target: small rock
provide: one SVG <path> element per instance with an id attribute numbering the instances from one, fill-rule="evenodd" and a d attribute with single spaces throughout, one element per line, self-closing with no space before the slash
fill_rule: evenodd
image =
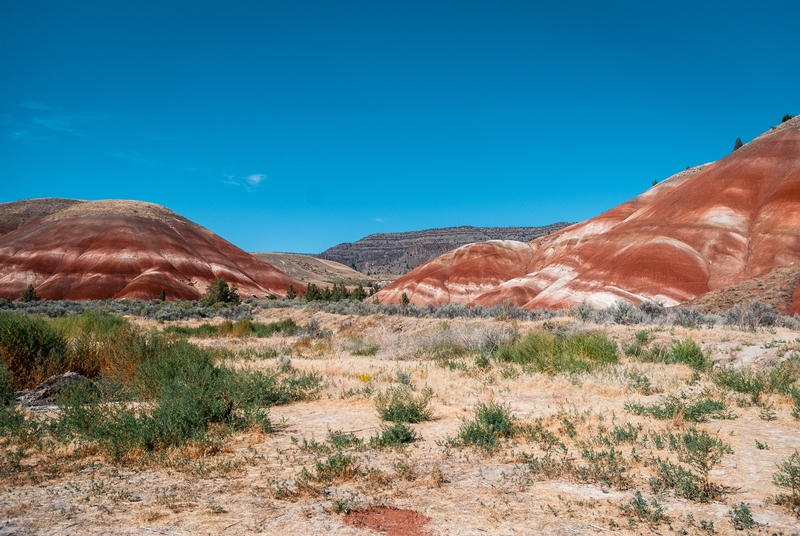
<path id="1" fill-rule="evenodd" d="M 79 374 L 72 372 L 67 372 L 49 378 L 32 389 L 19 391 L 15 393 L 15 398 L 18 404 L 25 407 L 33 407 L 53 405 L 59 392 L 66 388 L 89 380 L 85 377 Z"/>

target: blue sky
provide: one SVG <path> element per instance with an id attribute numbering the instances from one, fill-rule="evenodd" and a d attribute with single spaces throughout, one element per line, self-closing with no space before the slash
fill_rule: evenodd
<path id="1" fill-rule="evenodd" d="M 799 113 L 800 3 L 784 2 L 510 2 L 257 1 L 249 2 L 53 2 L 0 0 L 0 202 L 39 197 L 136 199 L 162 204 L 205 226 L 248 251 L 316 252 L 369 234 L 461 225 L 492 226 L 535 225 L 587 219 L 620 203 L 685 167 L 717 159 L 730 152 L 737 137 L 747 141 L 779 122 L 784 113 Z"/>

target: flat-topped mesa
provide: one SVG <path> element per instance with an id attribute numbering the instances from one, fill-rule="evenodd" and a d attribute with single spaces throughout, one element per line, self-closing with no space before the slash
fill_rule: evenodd
<path id="1" fill-rule="evenodd" d="M 344 243 L 333 247 L 318 255 L 318 257 L 338 262 L 363 272 L 401 275 L 443 254 L 466 244 L 492 240 L 512 240 L 526 242 L 564 228 L 570 223 L 559 222 L 550 225 L 537 227 L 480 227 L 466 226 L 430 229 L 409 232 L 372 234 L 353 243 Z"/>
<path id="2" fill-rule="evenodd" d="M 262 298 L 271 295 L 284 296 L 290 284 L 301 293 L 305 284 L 286 275 L 267 263 L 252 256 L 208 230 L 162 206 L 144 202 L 111 200 L 91 202 L 55 199 L 38 199 L 0 204 L 0 222 L 5 222 L 5 233 L 0 235 L 0 297 L 17 298 L 30 283 L 34 285 L 37 295 L 46 299 L 154 299 L 164 290 L 168 299 L 198 299 L 215 277 L 222 277 L 237 287 L 242 297 L 256 296 Z"/>
<path id="3" fill-rule="evenodd" d="M 718 161 L 681 172 L 665 180 L 635 198 L 589 220 L 529 242 L 530 259 L 510 260 L 500 244 L 469 245 L 436 259 L 406 274 L 376 295 L 383 303 L 398 303 L 403 292 L 417 305 L 447 301 L 487 306 L 506 303 L 527 307 L 563 308 L 585 301 L 596 307 L 607 306 L 621 299 L 635 304 L 647 299 L 675 305 L 800 261 L 800 119 L 796 117 L 747 144 Z M 789 310 L 800 313 L 800 288 Z M 494 266 L 487 279 L 487 264 Z M 460 290 L 468 288 L 481 290 L 473 293 Z"/>

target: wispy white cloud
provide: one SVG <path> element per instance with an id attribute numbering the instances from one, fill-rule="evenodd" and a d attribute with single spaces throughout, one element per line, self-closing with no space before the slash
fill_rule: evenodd
<path id="1" fill-rule="evenodd" d="M 267 176 L 264 174 L 252 174 L 246 177 L 245 176 L 245 181 L 249 183 L 252 186 L 257 186 L 263 181 L 267 179 Z"/>
<path id="2" fill-rule="evenodd" d="M 33 123 L 46 129 L 58 132 L 73 134 L 83 134 L 72 127 L 72 119 L 65 117 L 37 117 L 32 119 Z"/>
<path id="3" fill-rule="evenodd" d="M 375 221 L 379 223 L 384 223 L 385 221 L 385 219 L 381 217 L 377 217 L 379 218 L 375 218 Z"/>
<path id="4" fill-rule="evenodd" d="M 53 106 L 34 101 L 25 101 L 21 104 L 27 108 L 38 111 L 60 111 L 64 108 L 57 106 Z"/>
<path id="5" fill-rule="evenodd" d="M 243 187 L 246 191 L 251 192 L 255 191 L 260 184 L 268 178 L 266 174 L 262 174 L 253 174 L 240 178 L 233 175 L 223 175 L 225 184 L 228 184 Z"/>

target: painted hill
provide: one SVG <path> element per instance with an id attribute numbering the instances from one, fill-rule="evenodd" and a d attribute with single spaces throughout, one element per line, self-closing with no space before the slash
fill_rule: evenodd
<path id="1" fill-rule="evenodd" d="M 416 304 L 452 302 L 487 305 L 509 302 L 529 308 L 541 307 L 560 308 L 586 301 L 595 306 L 607 306 L 620 299 L 634 303 L 647 299 L 675 305 L 768 273 L 774 269 L 800 262 L 800 116 L 773 129 L 716 162 L 681 172 L 633 199 L 594 218 L 530 242 L 488 242 L 461 247 L 413 270 L 376 295 L 383 303 L 398 303 L 403 292 Z M 794 290 L 790 312 L 800 312 L 800 291 Z"/>
<path id="2" fill-rule="evenodd" d="M 445 253 L 465 244 L 491 240 L 504 240 L 527 241 L 555 232 L 571 224 L 560 222 L 551 225 L 539 227 L 499 227 L 485 228 L 466 226 L 423 230 L 410 232 L 373 234 L 352 243 L 343 243 L 328 249 L 317 256 L 322 259 L 332 260 L 350 267 L 360 272 L 401 275 Z"/>
<path id="3" fill-rule="evenodd" d="M 0 204 L 0 297 L 19 297 L 27 284 L 33 284 L 38 295 L 46 299 L 153 299 L 164 289 L 168 299 L 198 299 L 214 277 L 223 277 L 238 288 L 241 296 L 284 296 L 291 283 L 299 292 L 305 285 L 231 244 L 210 231 L 159 205 L 134 201 L 82 201 L 58 199 L 36 199 Z"/>

